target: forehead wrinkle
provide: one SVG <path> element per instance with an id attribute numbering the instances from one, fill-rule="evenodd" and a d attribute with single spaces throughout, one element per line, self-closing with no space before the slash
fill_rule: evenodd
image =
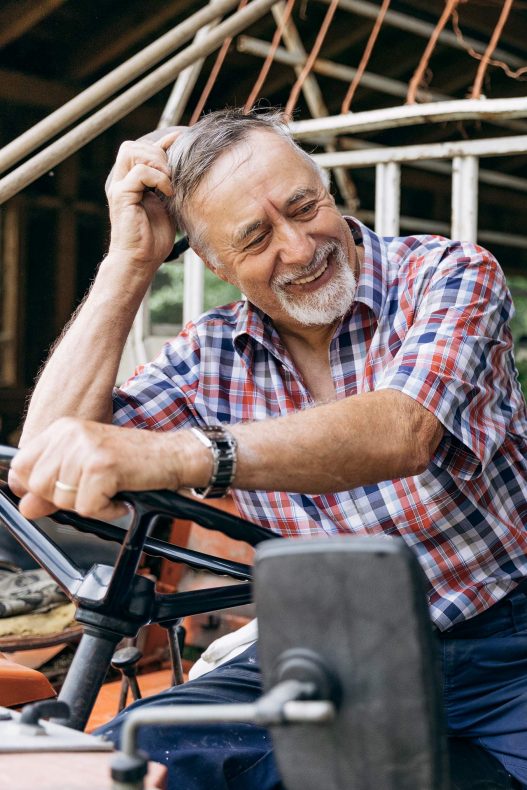
<path id="1" fill-rule="evenodd" d="M 227 180 L 235 175 L 239 169 L 251 159 L 252 152 L 247 140 L 242 140 L 226 150 L 222 152 L 203 179 L 202 183 L 206 190 L 209 194 L 222 185 Z M 227 167 L 227 173 L 221 171 Z"/>

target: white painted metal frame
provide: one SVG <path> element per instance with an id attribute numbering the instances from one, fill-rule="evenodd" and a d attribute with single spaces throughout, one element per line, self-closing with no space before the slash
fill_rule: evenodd
<path id="1" fill-rule="evenodd" d="M 505 99 L 472 99 L 405 105 L 356 113 L 350 113 L 322 118 L 315 118 L 291 123 L 290 127 L 295 139 L 318 142 L 342 134 L 373 132 L 391 128 L 463 120 L 478 120 L 495 122 L 498 115 L 502 119 L 527 117 L 527 96 Z"/>
<path id="2" fill-rule="evenodd" d="M 379 163 L 376 168 L 375 205 L 375 231 L 382 236 L 397 236 L 399 232 L 400 202 L 400 165 L 395 162 Z"/>
<path id="3" fill-rule="evenodd" d="M 205 270 L 204 263 L 192 249 L 185 251 L 184 260 L 184 291 L 183 314 L 183 325 L 195 318 L 203 311 L 204 295 L 204 278 Z"/>
<path id="4" fill-rule="evenodd" d="M 478 187 L 478 173 L 479 159 L 474 155 L 453 157 L 452 180 L 451 227 L 451 234 L 454 239 L 476 242 L 477 237 Z"/>
<path id="5" fill-rule="evenodd" d="M 519 135 L 473 140 L 451 141 L 443 143 L 435 143 L 390 147 L 375 148 L 315 154 L 313 158 L 319 165 L 325 168 L 340 166 L 359 168 L 371 167 L 381 163 L 395 162 L 402 163 L 431 160 L 452 159 L 459 156 L 491 157 L 518 154 L 525 154 L 527 150 L 527 135 Z"/>
<path id="6" fill-rule="evenodd" d="M 527 134 L 514 136 L 390 147 L 365 147 L 344 151 L 327 151 L 312 157 L 321 166 L 328 169 L 339 167 L 357 168 L 376 167 L 375 229 L 382 235 L 398 235 L 401 223 L 400 210 L 400 168 L 403 163 L 432 170 L 449 168 L 446 160 L 452 162 L 452 211 L 451 234 L 454 238 L 475 242 L 478 236 L 477 221 L 477 200 L 480 157 L 493 157 L 527 153 Z M 291 123 L 290 127 L 294 137 L 300 141 L 314 141 L 326 146 L 330 140 L 340 134 L 355 134 L 432 122 L 445 122 L 463 119 L 496 121 L 500 119 L 527 117 L 527 96 L 513 99 L 448 101 L 398 107 L 359 113 L 313 119 Z M 185 257 L 184 322 L 191 319 L 203 311 L 204 264 L 193 252 L 189 251 Z M 504 185 L 525 191 L 525 179 L 518 179 L 491 171 L 483 171 L 482 178 L 490 183 L 504 181 Z M 495 232 L 494 239 L 507 243 L 509 235 Z M 410 218 L 404 218 L 405 228 L 410 224 Z M 492 233 L 480 234 L 490 237 Z"/>

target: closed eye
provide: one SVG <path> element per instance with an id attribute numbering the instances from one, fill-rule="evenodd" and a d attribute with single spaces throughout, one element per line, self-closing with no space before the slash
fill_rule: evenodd
<path id="1" fill-rule="evenodd" d="M 268 236 L 269 230 L 261 233 L 250 241 L 245 247 L 246 250 L 248 250 L 256 248 L 264 242 Z"/>
<path id="2" fill-rule="evenodd" d="M 311 201 L 311 202 L 304 204 L 298 208 L 295 214 L 303 216 L 304 215 L 309 215 L 315 212 L 317 205 L 317 201 Z"/>

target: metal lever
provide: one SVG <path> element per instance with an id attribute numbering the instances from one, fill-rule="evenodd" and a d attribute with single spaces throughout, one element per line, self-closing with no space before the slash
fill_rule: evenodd
<path id="1" fill-rule="evenodd" d="M 47 718 L 53 718 L 67 721 L 70 715 L 69 707 L 65 702 L 55 699 L 36 702 L 25 706 L 20 717 L 19 722 L 20 727 L 24 732 L 36 735 L 45 733 L 45 729 L 40 723 L 40 719 Z"/>
<path id="2" fill-rule="evenodd" d="M 131 646 L 117 650 L 112 657 L 111 664 L 114 669 L 118 669 L 122 675 L 118 712 L 122 711 L 126 705 L 129 687 L 134 701 L 142 697 L 137 680 L 137 664 L 143 654 L 135 647 Z"/>
<path id="3" fill-rule="evenodd" d="M 142 710 L 131 711 L 123 726 L 122 739 L 122 752 L 117 754 L 112 761 L 113 790 L 142 790 L 147 768 L 147 757 L 136 749 L 136 739 L 139 728 L 146 725 L 202 724 L 207 723 L 228 722 L 256 723 L 262 726 L 292 723 L 311 723 L 318 724 L 330 721 L 334 718 L 336 710 L 333 702 L 326 700 L 315 700 L 311 698 L 316 691 L 315 685 L 310 682 L 303 682 L 291 679 L 285 680 L 277 685 L 255 703 L 241 704 L 217 704 L 161 706 Z"/>

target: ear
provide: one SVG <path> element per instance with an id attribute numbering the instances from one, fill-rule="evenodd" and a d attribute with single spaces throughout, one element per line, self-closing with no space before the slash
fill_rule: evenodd
<path id="1" fill-rule="evenodd" d="M 223 267 L 217 265 L 207 252 L 197 247 L 193 247 L 195 252 L 203 261 L 206 267 L 216 276 L 226 282 L 229 282 Z"/>

